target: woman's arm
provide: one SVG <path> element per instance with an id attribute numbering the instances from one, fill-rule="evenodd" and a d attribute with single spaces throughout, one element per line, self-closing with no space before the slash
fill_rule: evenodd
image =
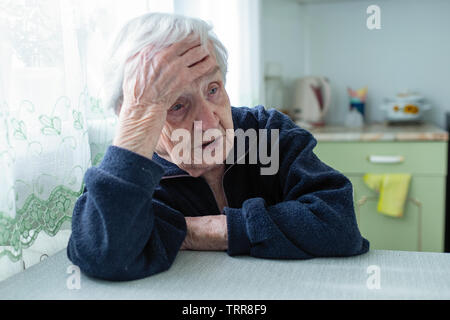
<path id="1" fill-rule="evenodd" d="M 151 45 L 145 48 L 130 58 L 125 65 L 123 88 L 123 101 L 119 114 L 119 125 L 112 145 L 108 150 L 100 166 L 91 168 L 85 174 L 85 189 L 75 206 L 72 219 L 72 233 L 67 250 L 69 259 L 86 273 L 96 277 L 114 280 L 128 280 L 140 278 L 165 270 L 171 265 L 186 235 L 186 223 L 181 213 L 152 198 L 155 189 L 163 173 L 162 168 L 151 160 L 166 120 L 167 113 L 185 86 L 204 74 L 214 66 L 213 60 L 208 51 L 199 44 L 201 39 L 191 36 L 160 51 L 153 55 Z"/>
<path id="2" fill-rule="evenodd" d="M 151 160 L 122 148 L 110 146 L 107 151 L 103 160 L 99 167 L 92 167 L 85 173 L 85 191 L 77 201 L 72 215 L 72 232 L 67 249 L 68 258 L 84 272 L 91 276 L 111 280 L 131 280 L 145 277 L 169 269 L 186 235 L 186 223 L 182 213 L 152 198 L 153 192 L 163 173 L 162 168 Z"/>
<path id="3" fill-rule="evenodd" d="M 282 189 L 282 202 L 269 206 L 263 198 L 252 198 L 245 201 L 241 208 L 225 208 L 228 227 L 228 251 L 229 255 L 244 254 L 267 258 L 309 258 L 319 256 L 347 256 L 360 254 L 369 251 L 369 242 L 360 235 L 354 211 L 352 185 L 347 177 L 325 164 L 312 152 L 317 142 L 309 132 L 296 126 L 288 117 L 274 110 L 268 111 L 258 107 L 254 112 L 260 128 L 279 129 L 280 165 L 278 175 L 279 183 Z"/>

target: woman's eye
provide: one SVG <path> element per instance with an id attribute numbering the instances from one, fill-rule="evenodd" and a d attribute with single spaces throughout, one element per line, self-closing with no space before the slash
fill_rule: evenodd
<path id="1" fill-rule="evenodd" d="M 177 104 L 173 106 L 172 106 L 169 111 L 177 111 L 183 108 L 183 104 Z"/>
<path id="2" fill-rule="evenodd" d="M 209 94 L 212 95 L 216 94 L 218 90 L 218 88 L 216 87 L 212 87 L 214 88 L 210 89 Z"/>

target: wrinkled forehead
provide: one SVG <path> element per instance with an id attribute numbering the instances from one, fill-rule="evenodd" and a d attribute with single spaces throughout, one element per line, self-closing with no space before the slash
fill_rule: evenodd
<path id="1" fill-rule="evenodd" d="M 212 81 L 218 80 L 222 80 L 222 76 L 221 71 L 218 65 L 216 63 L 216 65 L 212 70 L 193 81 L 193 84 L 200 85 L 211 82 Z"/>

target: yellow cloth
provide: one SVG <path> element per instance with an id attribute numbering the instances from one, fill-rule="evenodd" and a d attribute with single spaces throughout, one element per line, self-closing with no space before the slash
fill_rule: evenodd
<path id="1" fill-rule="evenodd" d="M 394 217 L 403 217 L 404 206 L 408 192 L 411 178 L 411 174 L 374 174 L 368 173 L 363 176 L 364 181 L 368 187 L 379 192 L 379 198 L 377 210 L 382 213 Z"/>

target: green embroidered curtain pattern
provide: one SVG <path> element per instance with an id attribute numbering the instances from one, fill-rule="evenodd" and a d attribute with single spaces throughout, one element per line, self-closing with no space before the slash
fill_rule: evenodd
<path id="1" fill-rule="evenodd" d="M 103 109 L 100 100 L 97 96 L 100 69 L 98 46 L 106 46 L 105 40 L 98 42 L 101 35 L 110 25 L 85 20 L 83 5 L 69 1 L 46 0 L 36 1 L 0 1 L 0 193 L 0 281 L 40 261 L 44 258 L 66 247 L 70 231 L 70 223 L 74 203 L 83 190 L 83 176 L 87 168 L 100 162 L 104 151 L 111 141 L 116 122 L 114 117 Z M 106 11 L 91 18 L 110 17 L 112 12 Z"/>

